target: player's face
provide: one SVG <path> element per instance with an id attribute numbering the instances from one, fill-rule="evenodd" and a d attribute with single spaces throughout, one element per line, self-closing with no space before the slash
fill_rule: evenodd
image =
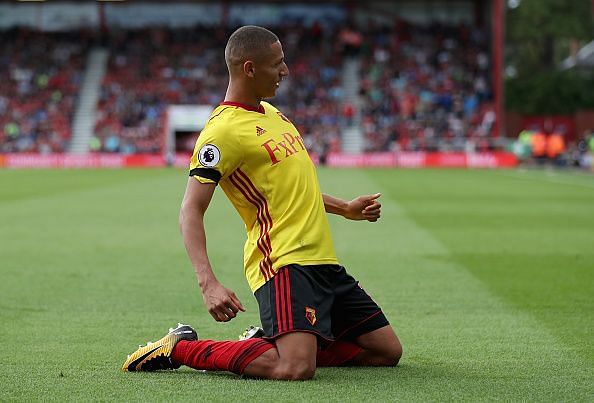
<path id="1" fill-rule="evenodd" d="M 284 59 L 284 55 L 281 44 L 278 41 L 271 45 L 269 53 L 262 60 L 257 69 L 257 83 L 259 95 L 262 99 L 274 97 L 276 92 L 280 85 L 280 82 L 290 73 Z"/>

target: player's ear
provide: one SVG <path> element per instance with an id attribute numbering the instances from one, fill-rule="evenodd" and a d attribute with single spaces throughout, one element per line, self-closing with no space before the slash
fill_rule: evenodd
<path id="1" fill-rule="evenodd" d="M 244 75 L 245 73 L 248 77 L 253 78 L 255 74 L 255 65 L 253 61 L 249 60 L 245 62 L 244 61 L 243 67 Z"/>

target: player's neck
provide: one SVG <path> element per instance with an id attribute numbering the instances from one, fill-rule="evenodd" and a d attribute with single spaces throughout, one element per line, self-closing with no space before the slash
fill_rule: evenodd
<path id="1" fill-rule="evenodd" d="M 256 109 L 260 108 L 260 103 L 261 99 L 253 95 L 248 93 L 245 89 L 234 86 L 230 83 L 227 90 L 224 100 L 224 102 L 230 102 L 250 106 Z"/>

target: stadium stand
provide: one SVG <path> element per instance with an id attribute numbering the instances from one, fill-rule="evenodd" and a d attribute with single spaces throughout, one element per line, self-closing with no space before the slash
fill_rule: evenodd
<path id="1" fill-rule="evenodd" d="M 166 108 L 168 104 L 218 104 L 222 98 L 221 92 L 226 86 L 226 68 L 219 54 L 225 36 L 219 36 L 217 30 L 156 28 L 138 30 L 113 32 L 109 38 L 110 57 L 98 107 L 99 111 L 96 127 L 95 151 L 133 153 L 151 153 L 160 152 Z M 219 37 L 218 41 L 203 41 L 206 37 L 211 39 Z"/>
<path id="2" fill-rule="evenodd" d="M 432 151 L 472 151 L 477 148 L 483 151 L 494 147 L 493 132 L 494 113 L 490 104 L 491 99 L 489 59 L 485 35 L 479 30 L 461 26 L 446 27 L 437 25 L 426 27 L 416 26 L 399 21 L 392 27 L 373 28 L 365 32 L 361 78 L 361 94 L 365 97 L 362 128 L 367 141 L 366 151 L 383 151 L 393 149 L 409 151 L 427 150 Z"/>
<path id="3" fill-rule="evenodd" d="M 65 150 L 71 136 L 71 122 L 84 65 L 84 57 L 89 37 L 84 32 L 62 33 L 46 33 L 24 29 L 12 29 L 1 33 L 0 40 L 0 115 L 0 152 L 31 152 L 50 153 L 61 152 Z"/>
<path id="4" fill-rule="evenodd" d="M 486 151 L 500 148 L 493 126 L 495 118 L 492 105 L 490 62 L 486 35 L 481 30 L 465 26 L 424 26 L 398 21 L 391 26 L 369 26 L 359 29 L 315 23 L 309 27 L 289 22 L 273 29 L 282 39 L 291 74 L 272 102 L 290 118 L 302 134 L 310 150 L 319 155 L 340 151 L 344 129 L 357 125 L 365 140 L 363 151 Z M 103 39 L 109 53 L 106 73 L 102 81 L 93 136 L 90 145 L 93 152 L 163 154 L 167 106 L 176 104 L 215 105 L 222 101 L 227 83 L 227 73 L 221 50 L 232 29 L 197 27 L 190 28 L 155 27 L 136 29 L 110 28 Z M 0 73 L 10 79 L 0 82 L 0 152 L 30 152 L 53 153 L 66 151 L 71 135 L 71 125 L 85 60 L 91 39 L 82 31 L 67 33 L 43 33 L 22 29 L 9 31 L 1 36 Z M 360 88 L 361 102 L 354 105 L 345 100 L 344 67 L 348 60 L 356 60 L 361 69 L 356 88 Z"/>
<path id="5" fill-rule="evenodd" d="M 167 104 L 197 104 L 216 105 L 222 101 L 227 83 L 227 73 L 221 51 L 230 31 L 210 28 L 180 29 L 155 28 L 130 31 L 113 32 L 109 39 L 110 57 L 99 103 L 99 115 L 95 130 L 94 150 L 104 152 L 144 153 L 159 152 Z M 275 102 L 295 123 L 313 148 L 328 148 L 339 149 L 340 127 L 341 85 L 340 81 L 341 63 L 340 55 L 333 51 L 333 32 L 324 32 L 318 24 L 308 28 L 289 26 L 277 30 L 285 45 L 285 55 L 290 64 L 291 76 L 281 88 Z"/>
<path id="6" fill-rule="evenodd" d="M 366 141 L 365 151 L 405 150 L 456 151 L 486 150 L 496 148 L 492 132 L 494 116 L 491 106 L 488 53 L 483 32 L 462 26 L 454 27 L 433 26 L 425 28 L 399 22 L 392 28 L 372 28 L 363 32 L 361 90 L 364 100 L 362 126 Z M 104 80 L 96 131 L 96 152 L 159 152 L 165 109 L 168 104 L 219 104 L 226 82 L 226 71 L 220 55 L 228 30 L 210 28 L 174 29 L 159 28 L 116 32 L 109 37 L 110 56 L 108 72 Z M 340 150 L 341 132 L 352 114 L 350 106 L 342 103 L 344 90 L 341 81 L 342 66 L 346 57 L 358 57 L 356 53 L 341 51 L 338 28 L 323 29 L 315 23 L 312 27 L 286 26 L 275 29 L 283 41 L 292 76 L 281 88 L 274 102 L 298 127 L 311 149 L 319 154 Z M 209 37 L 208 43 L 199 39 Z"/>

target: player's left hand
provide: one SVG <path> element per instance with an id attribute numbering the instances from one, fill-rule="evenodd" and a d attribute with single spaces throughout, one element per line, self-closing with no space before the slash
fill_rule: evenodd
<path id="1" fill-rule="evenodd" d="M 380 192 L 372 195 L 366 195 L 360 196 L 352 200 L 348 203 L 344 217 L 353 220 L 366 220 L 371 222 L 375 222 L 380 218 L 381 212 L 381 204 L 376 200 L 381 196 Z"/>
<path id="2" fill-rule="evenodd" d="M 245 309 L 233 291 L 225 287 L 216 281 L 203 289 L 203 298 L 208 311 L 217 322 L 227 322 L 236 317 L 239 311 L 245 312 Z"/>

